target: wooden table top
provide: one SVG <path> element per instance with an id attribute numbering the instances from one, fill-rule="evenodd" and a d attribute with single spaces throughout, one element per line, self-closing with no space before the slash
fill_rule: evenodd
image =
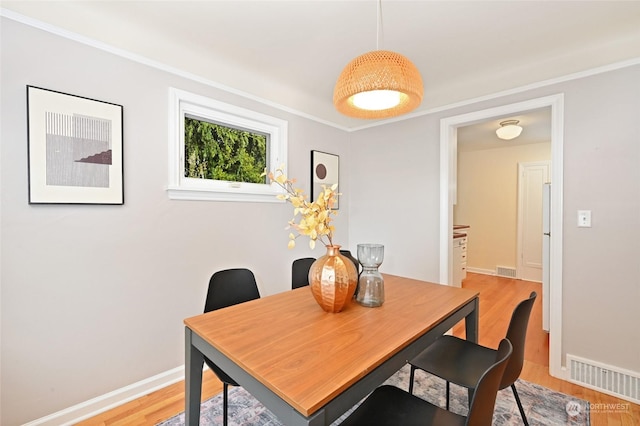
<path id="1" fill-rule="evenodd" d="M 303 415 L 309 416 L 394 354 L 425 333 L 441 320 L 477 296 L 478 292 L 385 274 L 385 302 L 381 307 L 373 308 L 362 307 L 353 301 L 339 313 L 325 313 L 316 302 L 307 286 L 185 319 L 185 325 L 286 401 Z"/>

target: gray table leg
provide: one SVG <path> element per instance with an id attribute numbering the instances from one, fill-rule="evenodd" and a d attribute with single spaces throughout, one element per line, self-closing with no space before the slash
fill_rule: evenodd
<path id="1" fill-rule="evenodd" d="M 185 424 L 191 426 L 195 426 L 199 425 L 200 415 L 200 406 L 202 387 L 202 374 L 204 361 L 204 357 L 202 353 L 192 345 L 192 332 L 189 328 L 185 327 Z"/>
<path id="2" fill-rule="evenodd" d="M 473 311 L 466 316 L 465 321 L 465 328 L 466 340 L 476 343 L 478 342 L 478 338 L 479 330 L 478 326 L 479 320 L 479 298 L 474 299 L 474 307 Z"/>
<path id="3" fill-rule="evenodd" d="M 478 343 L 478 337 L 479 329 L 478 325 L 479 321 L 479 298 L 476 298 L 474 302 L 474 310 L 466 316 L 465 321 L 465 326 L 466 340 L 476 343 Z M 474 389 L 468 388 L 468 395 L 469 407 L 473 398 Z"/>

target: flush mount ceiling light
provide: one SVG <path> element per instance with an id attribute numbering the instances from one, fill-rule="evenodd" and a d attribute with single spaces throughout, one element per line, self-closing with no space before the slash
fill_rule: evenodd
<path id="1" fill-rule="evenodd" d="M 517 120 L 507 120 L 499 123 L 501 127 L 496 130 L 496 134 L 500 139 L 509 140 L 513 139 L 519 136 L 524 128 L 518 125 L 519 121 Z"/>
<path id="2" fill-rule="evenodd" d="M 423 83 L 419 71 L 411 61 L 401 54 L 385 50 L 378 50 L 380 42 L 381 12 L 381 0 L 378 1 L 377 50 L 366 53 L 353 59 L 344 69 L 338 79 L 334 89 L 333 102 L 337 110 L 343 114 L 352 117 L 370 119 L 392 117 L 406 113 L 414 109 L 421 103 L 423 96 Z"/>

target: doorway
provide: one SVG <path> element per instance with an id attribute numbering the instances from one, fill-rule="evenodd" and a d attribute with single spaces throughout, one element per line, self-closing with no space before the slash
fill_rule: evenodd
<path id="1" fill-rule="evenodd" d="M 484 110 L 442 119 L 440 125 L 440 238 L 440 282 L 444 284 L 452 283 L 453 271 L 452 256 L 453 242 L 451 237 L 453 225 L 453 209 L 457 196 L 457 128 L 489 119 L 551 106 L 551 173 L 554 177 L 554 183 L 551 194 L 551 201 L 554 207 L 550 221 L 552 234 L 558 236 L 552 240 L 550 248 L 551 265 L 549 269 L 550 283 L 550 298 L 553 302 L 550 307 L 549 364 L 549 373 L 556 377 L 562 377 L 562 241 L 562 192 L 563 121 L 563 94 L 550 96 Z"/>

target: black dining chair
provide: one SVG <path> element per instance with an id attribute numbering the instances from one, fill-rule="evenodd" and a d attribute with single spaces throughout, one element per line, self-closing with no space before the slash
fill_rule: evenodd
<path id="1" fill-rule="evenodd" d="M 310 267 L 316 259 L 312 257 L 306 257 L 294 260 L 292 264 L 292 289 L 294 289 L 309 285 L 308 276 Z"/>
<path id="2" fill-rule="evenodd" d="M 204 313 L 260 298 L 260 296 L 254 274 L 250 270 L 242 268 L 222 270 L 214 273 L 210 279 L 205 305 Z M 205 356 L 204 361 L 219 379 L 223 384 L 223 424 L 226 426 L 228 422 L 227 418 L 228 406 L 228 386 L 239 386 L 237 382 Z"/>
<path id="3" fill-rule="evenodd" d="M 356 269 L 356 271 L 359 277 L 360 271 L 360 264 L 357 258 L 356 258 L 351 254 L 350 250 L 340 250 L 340 254 L 341 254 L 350 259 L 354 265 Z"/>
<path id="4" fill-rule="evenodd" d="M 369 425 L 383 426 L 440 425 L 454 426 L 458 425 L 491 426 L 498 389 L 508 361 L 512 353 L 512 345 L 507 339 L 503 339 L 494 355 L 493 361 L 480 376 L 478 381 L 473 385 L 476 389 L 471 401 L 468 413 L 466 417 L 441 408 L 394 386 L 386 385 L 379 387 L 351 414 L 342 422 L 340 426 Z"/>
<path id="5" fill-rule="evenodd" d="M 410 361 L 411 369 L 409 387 L 409 393 L 413 393 L 414 375 L 416 369 L 420 369 L 446 380 L 446 409 L 449 410 L 449 400 L 450 382 L 468 388 L 472 394 L 479 377 L 494 362 L 496 350 L 453 336 L 446 335 L 439 338 L 415 358 Z M 512 390 L 524 424 L 529 425 L 525 413 L 515 386 L 515 382 L 519 377 L 523 368 L 527 328 L 532 308 L 537 296 L 537 292 L 532 292 L 528 298 L 520 302 L 513 311 L 507 332 L 506 337 L 513 345 L 513 353 L 507 365 L 499 387 L 500 390 L 510 386 Z"/>

